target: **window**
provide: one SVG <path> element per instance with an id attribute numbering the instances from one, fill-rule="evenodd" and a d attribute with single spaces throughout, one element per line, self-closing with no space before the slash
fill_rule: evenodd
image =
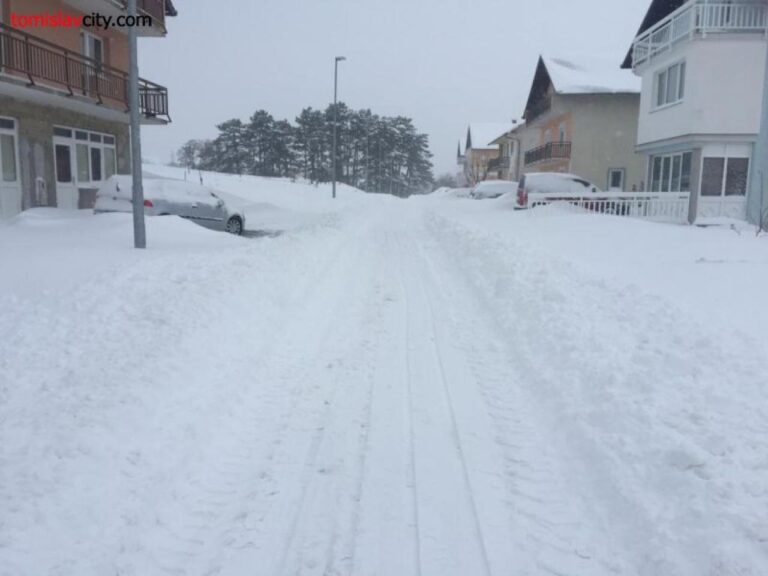
<path id="1" fill-rule="evenodd" d="M 72 182 L 71 155 L 71 149 L 70 145 L 58 144 L 55 147 L 56 180 L 60 183 L 68 183 Z"/>
<path id="2" fill-rule="evenodd" d="M 727 162 L 725 196 L 745 196 L 747 191 L 748 174 L 749 166 L 749 158 L 729 158 Z"/>
<path id="3" fill-rule="evenodd" d="M 610 169 L 608 179 L 608 190 L 614 190 L 623 191 L 624 185 L 624 179 L 625 169 Z"/>
<path id="4" fill-rule="evenodd" d="M 691 177 L 692 155 L 691 151 L 684 153 L 652 157 L 651 168 L 651 192 L 690 192 L 691 184 Z"/>
<path id="5" fill-rule="evenodd" d="M 11 134 L 0 134 L 0 160 L 2 163 L 2 180 L 5 182 L 17 182 L 16 151 L 15 136 Z"/>
<path id="6" fill-rule="evenodd" d="M 559 127 L 559 142 L 562 143 L 566 140 L 566 127 L 564 123 L 561 123 Z"/>
<path id="7" fill-rule="evenodd" d="M 656 74 L 656 78 L 655 82 L 656 88 L 655 108 L 675 103 L 682 100 L 684 95 L 686 66 L 684 62 L 680 62 L 668 67 Z"/>
<path id="8" fill-rule="evenodd" d="M 102 180 L 102 151 L 101 147 L 90 147 L 91 157 L 91 174 L 93 182 L 98 182 Z"/>
<path id="9" fill-rule="evenodd" d="M 544 142 L 546 143 L 550 143 L 552 140 L 552 133 L 550 129 L 548 129 L 545 131 L 544 138 Z"/>
<path id="10" fill-rule="evenodd" d="M 719 157 L 706 157 L 703 161 L 701 195 L 709 197 L 732 196 L 742 196 L 746 195 L 748 179 L 749 159 L 738 157 L 729 158 Z"/>
<path id="11" fill-rule="evenodd" d="M 104 63 L 104 44 L 102 39 L 89 33 L 82 33 L 82 43 L 83 55 L 86 57 L 96 61 L 96 70 L 101 72 L 101 68 Z"/>
<path id="12" fill-rule="evenodd" d="M 15 120 L 8 118 L 0 118 L 0 181 L 5 182 L 15 182 L 18 180 L 17 157 L 17 152 L 16 148 L 17 144 L 16 128 L 16 124 Z"/>
<path id="13" fill-rule="evenodd" d="M 90 182 L 90 171 L 89 152 L 89 148 L 87 144 L 78 143 L 76 146 L 77 172 L 79 182 Z"/>
<path id="14" fill-rule="evenodd" d="M 115 149 L 106 147 L 104 149 L 104 178 L 107 179 L 116 173 L 116 156 Z"/>
<path id="15" fill-rule="evenodd" d="M 75 168 L 78 184 L 97 184 L 116 173 L 116 141 L 115 136 L 82 130 L 75 130 L 56 126 L 54 133 L 59 141 L 66 139 L 70 141 L 75 149 L 68 154 L 75 154 Z"/>
<path id="16" fill-rule="evenodd" d="M 725 158 L 709 157 L 703 159 L 703 165 L 701 191 L 701 196 L 721 196 L 722 192 L 725 162 Z"/>

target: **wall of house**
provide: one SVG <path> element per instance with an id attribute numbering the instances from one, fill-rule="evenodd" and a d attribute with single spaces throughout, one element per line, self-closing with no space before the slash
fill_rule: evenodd
<path id="1" fill-rule="evenodd" d="M 130 174 L 130 135 L 128 125 L 104 120 L 55 107 L 48 107 L 0 95 L 0 109 L 3 115 L 14 118 L 18 121 L 20 170 L 22 189 L 22 209 L 27 209 L 39 206 L 56 206 L 55 181 L 53 150 L 53 129 L 56 125 L 95 131 L 110 134 L 116 136 L 117 172 L 123 174 Z M 80 189 L 81 207 L 89 208 L 95 196 L 95 189 Z M 41 200 L 36 193 L 36 182 L 39 177 L 45 182 L 47 199 Z"/>
<path id="2" fill-rule="evenodd" d="M 742 36 L 731 35 L 711 37 L 683 43 L 670 52 L 658 57 L 641 71 L 642 83 L 638 136 L 638 145 L 642 146 L 656 142 L 691 135 L 755 135 L 759 129 L 763 75 L 766 53 L 766 42 L 764 36 Z M 654 109 L 655 79 L 657 72 L 678 61 L 686 61 L 685 93 L 682 101 L 660 109 Z"/>
<path id="3" fill-rule="evenodd" d="M 486 179 L 497 179 L 497 172 L 488 172 L 487 168 L 489 161 L 498 157 L 499 153 L 499 149 L 468 149 L 466 152 L 466 175 L 470 185 L 474 185 L 479 181 Z"/>
<path id="4" fill-rule="evenodd" d="M 637 123 L 640 101 L 640 94 L 585 94 L 560 96 L 568 101 L 573 113 L 573 133 L 570 170 L 595 184 L 602 189 L 608 189 L 608 173 L 610 169 L 625 169 L 624 189 L 628 191 L 645 189 L 645 158 L 634 150 L 637 137 Z"/>
<path id="5" fill-rule="evenodd" d="M 103 39 L 105 43 L 105 62 L 109 65 L 124 71 L 128 70 L 129 60 L 128 41 L 126 33 L 115 30 L 105 30 L 88 29 L 88 32 Z M 20 30 L 61 46 L 78 54 L 82 54 L 82 41 L 81 37 L 83 30 L 78 28 L 55 27 L 37 28 L 30 27 Z M 60 0 L 6 0 L 8 10 L 21 14 L 35 14 L 64 12 L 65 14 L 80 15 L 85 14 Z"/>

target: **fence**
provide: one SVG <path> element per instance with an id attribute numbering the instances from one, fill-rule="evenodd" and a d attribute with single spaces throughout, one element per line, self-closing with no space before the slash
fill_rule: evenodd
<path id="1" fill-rule="evenodd" d="M 591 193 L 587 195 L 576 193 L 560 193 L 556 194 L 538 193 L 532 193 L 528 195 L 528 208 L 557 204 L 569 210 L 582 211 L 658 221 L 684 223 L 688 221 L 690 193 L 610 192 L 604 193 Z"/>

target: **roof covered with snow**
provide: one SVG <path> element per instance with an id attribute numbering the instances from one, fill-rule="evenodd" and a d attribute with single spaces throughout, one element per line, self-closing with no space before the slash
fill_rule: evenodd
<path id="1" fill-rule="evenodd" d="M 512 122 L 476 122 L 470 124 L 468 129 L 466 145 L 465 149 L 485 150 L 498 148 L 496 144 L 490 144 L 500 136 L 511 130 L 514 126 Z"/>
<path id="2" fill-rule="evenodd" d="M 552 82 L 555 92 L 562 94 L 610 93 L 640 93 L 641 79 L 628 70 L 621 69 L 618 63 L 595 58 L 583 59 L 576 61 L 560 58 L 542 56 L 541 59 Z"/>

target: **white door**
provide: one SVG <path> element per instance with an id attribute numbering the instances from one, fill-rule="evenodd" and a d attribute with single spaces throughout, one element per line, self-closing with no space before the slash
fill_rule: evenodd
<path id="1" fill-rule="evenodd" d="M 746 195 L 748 190 L 751 153 L 751 146 L 742 144 L 728 144 L 724 145 L 706 145 L 702 151 L 701 181 L 699 193 L 697 217 L 702 218 L 710 218 L 723 217 L 742 220 L 746 220 Z"/>
<path id="2" fill-rule="evenodd" d="M 0 218 L 7 218 L 12 217 L 20 213 L 22 209 L 22 193 L 19 169 L 18 138 L 16 121 L 9 118 L 0 118 Z"/>
<path id="3" fill-rule="evenodd" d="M 74 143 L 70 140 L 54 138 L 54 157 L 56 177 L 56 189 L 57 207 L 64 209 L 78 209 L 79 194 L 76 177 L 74 147 Z"/>

